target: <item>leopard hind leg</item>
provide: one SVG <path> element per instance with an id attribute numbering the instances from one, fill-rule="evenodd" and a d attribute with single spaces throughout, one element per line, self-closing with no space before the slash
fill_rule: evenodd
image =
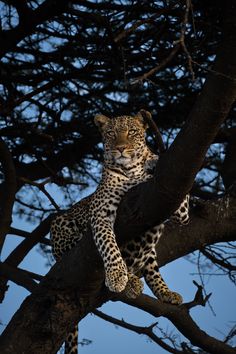
<path id="1" fill-rule="evenodd" d="M 66 339 L 65 344 L 64 354 L 77 354 L 78 352 L 78 326 L 75 326 L 73 330 L 69 333 Z"/>
<path id="2" fill-rule="evenodd" d="M 190 198 L 189 194 L 187 194 L 177 210 L 174 212 L 170 219 L 172 221 L 178 224 L 183 225 L 187 225 L 189 222 L 189 202 Z"/>
<path id="3" fill-rule="evenodd" d="M 155 248 L 153 248 L 146 260 L 144 268 L 144 277 L 147 284 L 155 296 L 161 300 L 163 302 L 172 304 L 176 305 L 180 305 L 183 301 L 181 295 L 177 293 L 170 290 L 169 289 L 162 277 L 159 271 L 159 269 L 156 258 L 156 253 Z"/>
<path id="4" fill-rule="evenodd" d="M 152 248 L 158 241 L 162 233 L 164 226 L 165 225 L 161 224 L 152 228 L 146 232 L 144 236 L 139 236 L 134 239 L 130 241 L 125 245 L 121 251 L 123 259 L 124 259 L 128 269 L 128 281 L 125 290 L 126 295 L 130 298 L 136 298 L 142 293 L 143 289 L 143 283 L 140 278 L 142 274 L 142 269 L 145 263 L 146 258 Z"/>

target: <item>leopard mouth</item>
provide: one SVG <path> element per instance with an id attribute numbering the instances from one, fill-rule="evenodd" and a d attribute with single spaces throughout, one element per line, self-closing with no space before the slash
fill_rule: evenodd
<path id="1" fill-rule="evenodd" d="M 121 151 L 114 149 L 113 151 L 109 151 L 108 155 L 107 156 L 109 160 L 114 162 L 113 163 L 120 165 L 127 165 L 131 163 L 134 158 L 135 160 L 136 154 L 136 153 L 133 149 Z"/>
<path id="2" fill-rule="evenodd" d="M 131 159 L 135 156 L 135 152 L 133 150 L 129 151 L 125 150 L 121 152 L 122 151 L 117 150 L 113 152 L 113 156 L 116 160 L 121 159 Z"/>

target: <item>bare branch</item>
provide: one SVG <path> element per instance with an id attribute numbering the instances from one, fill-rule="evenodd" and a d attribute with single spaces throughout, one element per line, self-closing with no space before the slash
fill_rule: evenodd
<path id="1" fill-rule="evenodd" d="M 151 69 L 147 72 L 144 74 L 133 79 L 131 83 L 133 85 L 143 81 L 149 78 L 149 77 L 165 68 L 172 60 L 180 49 L 180 44 L 176 44 L 167 57 L 159 64 L 155 67 Z"/>
<path id="2" fill-rule="evenodd" d="M 32 279 L 29 275 L 33 275 L 30 273 L 24 270 L 17 268 L 15 268 L 11 266 L 6 263 L 0 263 L 0 272 L 1 274 L 7 281 L 10 280 L 19 285 L 25 288 L 31 292 L 33 292 L 37 287 L 37 283 L 34 281 Z M 37 277 L 39 281 L 42 278 L 35 274 L 34 277 Z"/>
<path id="3" fill-rule="evenodd" d="M 164 349 L 171 353 L 177 354 L 179 353 L 183 353 L 183 351 L 173 348 L 166 343 L 161 339 L 153 332 L 153 328 L 155 327 L 157 323 L 152 324 L 148 327 L 137 326 L 129 323 L 123 320 L 118 319 L 108 315 L 98 310 L 94 310 L 93 313 L 104 320 L 114 324 L 132 331 L 138 334 L 143 334 L 147 336 L 154 342 Z"/>
<path id="4" fill-rule="evenodd" d="M 122 40 L 123 39 L 128 36 L 136 30 L 136 29 L 145 24 L 153 24 L 155 19 L 159 16 L 160 16 L 167 12 L 169 10 L 167 9 L 162 9 L 164 10 L 160 10 L 157 14 L 156 12 L 155 17 L 154 16 L 147 19 L 140 20 L 135 23 L 127 29 L 126 29 L 122 31 L 114 37 L 114 42 L 118 42 Z"/>
<path id="5" fill-rule="evenodd" d="M 212 294 L 211 293 L 205 296 L 205 298 L 204 298 L 202 290 L 203 290 L 202 286 L 196 283 L 198 282 L 194 281 L 193 282 L 195 286 L 196 284 L 197 288 L 198 288 L 193 301 L 189 302 L 190 303 L 185 303 L 184 305 L 188 310 L 194 307 L 199 305 L 204 306 L 209 299 Z"/>
<path id="6" fill-rule="evenodd" d="M 205 248 L 206 249 L 202 249 L 201 251 L 204 256 L 210 260 L 211 260 L 211 262 L 220 266 L 230 271 L 236 271 L 236 266 L 232 265 L 231 263 L 226 260 L 217 258 L 214 254 L 212 251 L 212 253 Z"/>
<path id="7" fill-rule="evenodd" d="M 47 181 L 40 183 L 39 183 L 29 180 L 26 178 L 20 177 L 22 178 L 20 178 L 22 182 L 29 184 L 38 188 L 41 192 L 45 194 L 45 195 L 51 203 L 55 208 L 58 211 L 60 211 L 60 208 L 55 201 L 48 191 L 45 188 L 45 183 L 47 183 Z"/>
<path id="8" fill-rule="evenodd" d="M 156 317 L 158 317 L 161 315 L 167 317 L 185 337 L 189 338 L 191 343 L 203 349 L 209 353 L 216 354 L 231 354 L 235 353 L 235 349 L 230 347 L 224 343 L 210 336 L 205 332 L 201 330 L 195 322 L 194 322 L 184 304 L 180 306 L 175 306 L 167 304 L 162 303 L 157 300 L 146 295 L 140 295 L 137 299 L 133 300 L 129 299 L 125 299 L 125 296 L 121 297 L 122 301 L 132 306 L 134 306 L 147 312 Z"/>
<path id="9" fill-rule="evenodd" d="M 52 218 L 53 218 L 53 214 L 48 217 L 32 232 L 30 237 L 26 237 L 11 253 L 6 259 L 5 262 L 8 265 L 13 267 L 17 267 L 20 263 L 35 245 L 48 234 Z M 6 283 L 8 282 L 4 279 L 2 279 L 0 285 L 0 301 L 1 303 L 4 299 L 5 293 L 7 289 Z"/>
<path id="10" fill-rule="evenodd" d="M 4 181 L 2 185 L 3 189 L 0 198 L 0 253 L 4 242 L 5 236 L 9 229 L 12 219 L 11 214 L 12 216 L 12 210 L 14 202 L 15 195 L 16 189 L 16 177 L 15 168 L 11 154 L 6 145 L 4 141 L 0 137 L 0 162 L 2 166 L 2 170 L 4 175 Z"/>
<path id="11" fill-rule="evenodd" d="M 192 65 L 192 58 L 186 46 L 185 41 L 185 37 L 186 27 L 188 22 L 189 12 L 191 8 L 191 0 L 186 0 L 186 6 L 185 10 L 184 19 L 181 26 L 181 33 L 180 38 L 178 42 L 179 42 L 185 54 L 186 54 L 188 65 L 189 70 L 192 76 L 192 80 L 194 81 L 195 80 L 195 76 Z"/>
<path id="12" fill-rule="evenodd" d="M 6 259 L 5 262 L 6 262 L 10 265 L 15 266 L 19 265 L 19 264 L 33 247 L 43 239 L 49 232 L 51 222 L 54 216 L 52 213 L 51 215 L 46 218 L 41 224 L 37 226 L 31 234 L 31 236 L 24 239 L 12 252 Z"/>
<path id="13" fill-rule="evenodd" d="M 11 30 L 5 31 L 0 32 L 1 47 L 0 52 L 0 57 L 4 56 L 5 52 L 13 50 L 19 41 L 20 41 L 28 35 L 30 35 L 36 27 L 36 26 L 57 15 L 63 12 L 68 5 L 68 1 L 62 0 L 55 6 L 54 0 L 46 0 L 35 10 L 31 12 L 31 16 L 27 16 L 21 17 L 21 21 L 18 26 Z M 21 5 L 21 11 L 23 8 Z"/>
<path id="14" fill-rule="evenodd" d="M 19 229 L 11 227 L 9 231 L 8 235 L 15 235 L 20 236 L 26 238 L 30 238 L 32 234 L 31 233 L 24 230 Z M 51 243 L 50 240 L 46 238 L 44 238 L 40 240 L 40 243 L 47 245 L 49 245 L 50 247 Z"/>

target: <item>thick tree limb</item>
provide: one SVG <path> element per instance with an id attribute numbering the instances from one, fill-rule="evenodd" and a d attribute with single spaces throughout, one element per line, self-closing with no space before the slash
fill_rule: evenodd
<path id="1" fill-rule="evenodd" d="M 223 242 L 227 242 L 236 240 L 236 225 L 235 221 L 236 211 L 235 187 L 225 197 L 205 202 L 201 205 L 197 205 L 192 212 L 190 218 L 190 222 L 187 226 L 181 227 L 177 227 L 171 223 L 167 223 L 163 234 L 157 247 L 157 254 L 159 263 L 163 265 L 170 261 L 184 256 L 207 245 Z"/>
<path id="2" fill-rule="evenodd" d="M 53 214 L 49 216 L 38 226 L 35 229 L 31 234 L 31 237 L 28 237 L 23 240 L 12 252 L 6 259 L 6 263 L 7 263 L 12 266 L 16 266 L 19 265 L 31 249 L 43 239 L 49 232 L 51 222 L 53 218 Z"/>

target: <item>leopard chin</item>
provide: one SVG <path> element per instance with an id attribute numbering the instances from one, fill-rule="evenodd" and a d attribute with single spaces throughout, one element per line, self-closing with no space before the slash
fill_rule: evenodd
<path id="1" fill-rule="evenodd" d="M 116 161 L 114 162 L 120 165 L 126 165 L 130 164 L 130 163 L 132 159 L 131 157 L 126 157 L 120 156 L 120 157 L 113 159 Z"/>

